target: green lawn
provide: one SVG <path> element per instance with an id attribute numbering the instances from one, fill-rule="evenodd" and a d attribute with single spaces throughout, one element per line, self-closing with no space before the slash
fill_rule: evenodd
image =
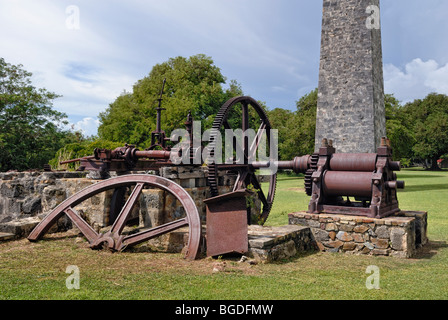
<path id="1" fill-rule="evenodd" d="M 406 181 L 406 189 L 399 193 L 400 208 L 405 209 L 429 211 L 428 234 L 430 242 L 415 259 L 407 259 L 323 253 L 306 254 L 293 259 L 273 264 L 257 264 L 239 263 L 235 260 L 226 260 L 227 265 L 224 272 L 213 273 L 213 266 L 219 261 L 207 258 L 192 262 L 185 261 L 179 254 L 136 252 L 111 253 L 106 251 L 94 251 L 89 249 L 86 242 L 76 237 L 53 237 L 34 243 L 23 240 L 0 244 L 0 299 L 219 299 L 255 299 L 259 300 L 278 299 L 288 300 L 305 299 L 448 299 L 448 172 L 429 172 L 417 169 L 407 169 L 399 173 L 399 178 Z M 303 193 L 303 179 L 284 176 L 279 178 L 273 211 L 266 225 L 287 225 L 287 216 L 290 212 L 306 210 L 309 198 Z M 69 275 L 65 272 L 68 265 L 77 265 L 80 271 L 80 290 L 70 290 L 66 289 L 66 280 Z M 380 290 L 368 290 L 365 285 L 367 277 L 366 268 L 371 265 L 378 266 L 380 271 Z"/>

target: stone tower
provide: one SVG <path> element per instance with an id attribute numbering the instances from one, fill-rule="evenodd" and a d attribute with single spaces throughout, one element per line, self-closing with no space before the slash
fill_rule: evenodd
<path id="1" fill-rule="evenodd" d="M 323 138 L 332 139 L 337 152 L 352 153 L 375 153 L 382 136 L 386 135 L 385 124 L 384 88 L 380 21 L 379 0 L 323 0 L 323 11 L 321 49 L 318 94 L 318 102 L 316 126 L 316 151 L 320 146 Z"/>

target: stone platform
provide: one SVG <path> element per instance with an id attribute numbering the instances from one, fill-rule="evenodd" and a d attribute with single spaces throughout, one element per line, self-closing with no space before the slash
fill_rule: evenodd
<path id="1" fill-rule="evenodd" d="M 413 211 L 402 211 L 392 216 L 381 219 L 375 219 L 357 216 L 326 214 L 312 214 L 304 212 L 293 213 L 289 214 L 289 224 L 310 227 L 315 241 L 320 250 L 326 252 L 340 252 L 380 256 L 393 256 L 401 258 L 410 258 L 414 256 L 418 248 L 427 243 L 427 212 Z"/>
<path id="2" fill-rule="evenodd" d="M 312 251 L 316 249 L 311 230 L 309 227 L 305 227 L 294 225 L 289 225 L 274 227 L 268 227 L 252 225 L 248 229 L 249 247 L 249 251 L 247 255 L 254 258 L 259 261 L 266 262 L 272 262 L 290 258 L 295 256 L 300 253 Z"/>

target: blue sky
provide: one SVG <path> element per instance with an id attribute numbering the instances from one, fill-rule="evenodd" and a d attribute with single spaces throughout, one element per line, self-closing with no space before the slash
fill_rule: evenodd
<path id="1" fill-rule="evenodd" d="M 132 0 L 125 1 L 111 0 L 80 1 L 50 0 L 0 0 L 0 56 L 11 64 L 23 64 L 25 69 L 32 72 L 34 84 L 62 95 L 54 104 L 55 109 L 65 112 L 74 128 L 83 130 L 87 134 L 95 134 L 98 123 L 97 117 L 124 90 L 131 91 L 133 84 L 148 74 L 153 65 L 177 56 L 189 56 L 201 53 L 210 56 L 228 80 L 235 79 L 241 84 L 245 94 L 265 102 L 270 109 L 278 107 L 294 110 L 296 100 L 318 86 L 322 1 L 316 0 Z M 448 94 L 448 18 L 448 0 L 381 0 L 384 77 L 386 93 L 393 93 L 402 103 L 424 97 L 431 92 Z"/>

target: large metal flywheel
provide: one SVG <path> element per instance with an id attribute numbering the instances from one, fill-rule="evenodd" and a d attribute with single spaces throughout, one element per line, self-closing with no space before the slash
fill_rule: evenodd
<path id="1" fill-rule="evenodd" d="M 65 213 L 79 229 L 93 248 L 107 247 L 112 250 L 121 251 L 127 247 L 132 246 L 184 227 L 189 227 L 188 247 L 184 257 L 190 260 L 197 258 L 201 239 L 201 223 L 199 214 L 196 206 L 190 195 L 180 186 L 172 181 L 159 176 L 140 174 L 130 174 L 101 181 L 86 188 L 65 200 L 46 216 L 33 230 L 27 238 L 31 241 L 38 241 Z M 181 204 L 185 211 L 185 217 L 142 231 L 128 235 L 122 233 L 128 219 L 141 194 L 143 189 L 148 187 L 155 187 L 171 193 Z M 92 227 L 75 209 L 78 204 L 106 190 L 130 188 L 131 192 L 108 232 L 102 233 L 95 231 Z"/>

